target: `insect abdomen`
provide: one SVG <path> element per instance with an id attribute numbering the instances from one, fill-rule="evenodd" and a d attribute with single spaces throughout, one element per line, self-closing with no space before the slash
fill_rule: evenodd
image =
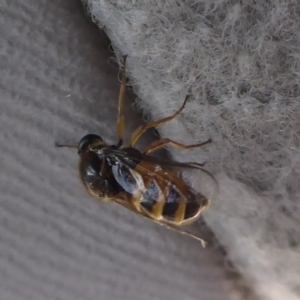
<path id="1" fill-rule="evenodd" d="M 207 199 L 203 197 L 204 203 L 200 197 L 200 195 L 193 191 L 188 189 L 185 194 L 181 193 L 176 185 L 171 183 L 163 189 L 157 181 L 153 179 L 145 188 L 145 192 L 141 197 L 139 203 L 142 209 L 146 211 L 149 216 L 158 221 L 165 221 L 172 224 L 181 225 L 186 222 L 198 216 L 203 209 L 206 204 Z"/>

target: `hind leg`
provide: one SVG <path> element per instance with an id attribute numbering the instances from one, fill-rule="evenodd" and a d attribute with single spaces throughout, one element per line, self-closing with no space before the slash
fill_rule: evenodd
<path id="1" fill-rule="evenodd" d="M 148 154 L 159 149 L 168 145 L 184 150 L 185 149 L 189 149 L 201 147 L 212 142 L 212 140 L 210 139 L 204 142 L 196 144 L 186 145 L 183 144 L 172 140 L 167 138 L 163 138 L 153 142 L 144 152 L 144 154 Z"/>

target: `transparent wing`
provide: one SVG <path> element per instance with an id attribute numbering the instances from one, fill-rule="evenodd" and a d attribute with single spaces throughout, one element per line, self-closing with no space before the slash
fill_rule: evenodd
<path id="1" fill-rule="evenodd" d="M 152 176 L 157 178 L 161 181 L 163 181 L 167 184 L 174 179 L 178 184 L 182 180 L 176 180 L 177 179 L 183 179 L 184 183 L 188 181 L 194 186 L 196 191 L 209 199 L 213 198 L 219 190 L 218 182 L 212 174 L 203 168 L 201 164 L 189 162 L 178 162 L 173 160 L 160 158 L 142 154 L 138 156 L 126 152 L 122 150 L 111 150 L 111 152 L 121 163 L 126 173 L 130 173 L 137 189 L 141 190 L 145 189 L 142 182 L 145 176 Z M 123 187 L 128 183 L 126 182 L 119 183 Z M 158 172 L 159 167 L 160 169 L 166 172 Z"/>

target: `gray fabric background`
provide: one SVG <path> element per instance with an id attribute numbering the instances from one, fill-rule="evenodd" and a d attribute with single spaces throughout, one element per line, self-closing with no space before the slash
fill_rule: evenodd
<path id="1" fill-rule="evenodd" d="M 101 203 L 90 197 L 80 185 L 77 178 L 77 153 L 71 149 L 58 149 L 54 147 L 54 141 L 76 143 L 87 132 L 99 133 L 109 142 L 114 142 L 116 138 L 115 122 L 119 87 L 117 65 L 110 58 L 107 41 L 97 28 L 84 16 L 82 7 L 79 1 L 2 0 L 0 8 L 1 57 L 0 78 L 1 89 L 0 112 L 0 159 L 1 163 L 0 184 L 1 191 L 0 208 L 0 300 L 85 299 L 139 300 L 154 299 L 166 300 L 223 299 L 236 298 L 223 267 L 223 257 L 214 248 L 203 250 L 197 242 L 139 218 L 116 205 Z M 128 129 L 132 131 L 142 120 L 141 116 L 132 111 L 130 103 L 135 98 L 131 95 L 127 101 L 126 112 Z"/>

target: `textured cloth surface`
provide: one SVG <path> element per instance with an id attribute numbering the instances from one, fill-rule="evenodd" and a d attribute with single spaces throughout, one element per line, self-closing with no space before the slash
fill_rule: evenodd
<path id="1" fill-rule="evenodd" d="M 159 129 L 162 135 L 188 144 L 212 137 L 215 143 L 200 150 L 183 152 L 173 151 L 174 157 L 188 161 L 208 161 L 207 167 L 217 175 L 221 188 L 220 196 L 214 199 L 210 211 L 205 214 L 205 219 L 227 251 L 230 257 L 246 277 L 252 281 L 255 288 L 265 299 L 300 299 L 300 199 L 300 142 L 299 138 L 300 114 L 300 2 L 293 0 L 261 1 L 247 0 L 243 1 L 227 0 L 200 1 L 148 0 L 135 1 L 121 0 L 85 0 L 95 21 L 106 30 L 116 49 L 123 54 L 129 54 L 128 67 L 135 90 L 140 99 L 139 104 L 155 118 L 165 116 L 179 107 L 188 92 L 192 95 L 190 102 L 180 117 Z M 200 177 L 192 177 L 196 186 Z"/>
<path id="2" fill-rule="evenodd" d="M 105 38 L 99 31 L 84 15 L 81 3 L 71 0 L 58 1 L 34 0 L 3 0 L 0 6 L 1 61 L 0 78 L 1 89 L 0 104 L 0 160 L 1 164 L 0 183 L 1 194 L 0 203 L 0 300 L 41 300 L 46 299 L 69 300 L 149 300 L 200 299 L 205 300 L 232 299 L 233 295 L 224 271 L 222 257 L 211 249 L 203 250 L 198 242 L 141 219 L 116 205 L 101 203 L 88 196 L 79 183 L 77 176 L 78 155 L 74 149 L 58 149 L 53 146 L 55 142 L 76 143 L 86 133 L 99 133 L 109 144 L 116 141 L 116 119 L 119 85 L 117 64 L 112 61 Z M 131 131 L 142 122 L 141 116 L 133 112 L 130 102 L 134 100 L 132 95 L 126 102 L 127 128 Z M 148 141 L 154 137 L 147 136 Z"/>

